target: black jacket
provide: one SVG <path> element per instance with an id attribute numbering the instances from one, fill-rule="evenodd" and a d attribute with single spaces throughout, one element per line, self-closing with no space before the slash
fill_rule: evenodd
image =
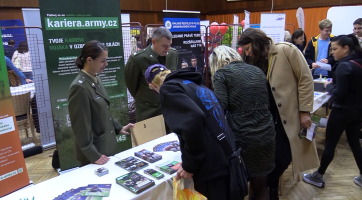
<path id="1" fill-rule="evenodd" d="M 317 58 L 317 54 L 318 48 L 317 44 L 318 44 L 319 35 L 315 37 L 312 37 L 308 44 L 306 49 L 305 52 L 305 58 L 310 68 L 311 70 L 312 68 L 312 63 L 315 63 Z M 329 44 L 328 50 L 328 54 L 327 52 L 328 57 L 326 59 L 328 60 L 328 64 L 332 65 L 333 67 L 336 63 L 331 53 L 331 41 Z M 328 71 L 328 77 L 332 77 L 332 71 Z M 331 40 L 335 37 L 332 35 L 330 35 L 330 38 Z"/>
<path id="2" fill-rule="evenodd" d="M 349 109 L 362 108 L 362 68 L 349 60 L 353 60 L 358 63 L 362 66 L 362 57 L 354 53 L 354 54 L 348 56 L 343 59 L 336 64 L 332 69 L 333 73 L 333 83 L 327 85 L 327 91 L 332 95 L 333 101 L 332 107 L 346 108 Z"/>
<path id="3" fill-rule="evenodd" d="M 205 181 L 229 175 L 229 161 L 227 156 L 220 144 L 210 133 L 206 125 L 206 121 L 204 113 L 200 107 L 195 103 L 183 88 L 183 86 L 192 88 L 197 91 L 197 95 L 207 108 L 214 116 L 223 130 L 230 145 L 235 149 L 235 142 L 233 134 L 226 121 L 222 107 L 214 93 L 206 87 L 202 85 L 202 77 L 201 73 L 195 72 L 195 68 L 189 67 L 175 71 L 168 75 L 160 89 L 161 106 L 164 118 L 170 129 L 178 135 L 180 142 L 182 157 L 182 166 L 185 171 L 192 173 L 195 181 Z"/>

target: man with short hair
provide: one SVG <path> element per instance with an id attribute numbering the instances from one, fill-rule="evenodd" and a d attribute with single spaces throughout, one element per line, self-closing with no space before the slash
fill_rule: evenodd
<path id="1" fill-rule="evenodd" d="M 361 48 L 362 46 L 362 18 L 358 18 L 358 19 L 354 21 L 353 25 L 354 27 L 353 32 L 355 36 L 356 34 L 356 36 L 359 41 Z"/>
<path id="2" fill-rule="evenodd" d="M 130 93 L 135 100 L 136 112 L 136 120 L 137 122 L 151 118 L 162 114 L 159 96 L 152 91 L 149 87 L 147 82 L 146 82 L 144 74 L 148 67 L 154 64 L 161 64 L 165 65 L 168 69 L 172 70 L 176 70 L 178 63 L 178 52 L 173 48 L 171 48 L 172 40 L 172 34 L 167 28 L 163 27 L 158 27 L 153 33 L 152 42 L 149 46 L 144 49 L 132 54 L 129 58 L 124 70 L 125 78 L 125 82 L 128 89 Z M 167 133 L 169 133 L 168 127 L 166 125 Z"/>
<path id="3" fill-rule="evenodd" d="M 305 58 L 311 69 L 315 69 L 313 71 L 313 75 L 314 79 L 315 79 L 319 78 L 321 74 L 322 76 L 323 77 L 332 78 L 332 72 L 320 68 L 320 67 L 316 62 L 318 61 L 323 63 L 330 64 L 332 67 L 335 63 L 335 61 L 331 53 L 331 39 L 335 36 L 331 35 L 332 26 L 332 22 L 327 19 L 323 20 L 319 22 L 320 33 L 317 37 L 312 37 L 308 44 L 308 45 L 305 52 Z"/>
<path id="4" fill-rule="evenodd" d="M 14 46 L 15 45 L 15 41 L 11 39 L 8 41 L 8 45 L 5 49 L 5 56 L 11 59 L 12 59 L 12 57 L 14 53 L 16 50 Z"/>
<path id="5" fill-rule="evenodd" d="M 191 57 L 191 62 L 192 66 L 196 68 L 196 71 L 198 71 L 197 63 L 197 59 L 195 55 L 193 53 Z"/>

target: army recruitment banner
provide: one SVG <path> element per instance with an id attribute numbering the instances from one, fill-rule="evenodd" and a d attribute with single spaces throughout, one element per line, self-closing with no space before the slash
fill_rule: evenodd
<path id="1" fill-rule="evenodd" d="M 177 50 L 179 55 L 178 64 L 177 68 L 180 69 L 182 62 L 186 62 L 189 67 L 192 66 L 196 68 L 199 72 L 203 73 L 204 63 L 203 56 L 201 52 L 202 43 L 200 31 L 200 12 L 186 11 L 179 11 L 163 10 L 164 22 L 164 26 L 171 31 L 173 37 L 171 46 Z"/>
<path id="2" fill-rule="evenodd" d="M 71 168 L 80 166 L 74 155 L 74 138 L 68 113 L 68 92 L 71 83 L 77 75 L 79 71 L 75 64 L 75 58 L 81 54 L 81 50 L 85 43 L 92 40 L 97 40 L 105 44 L 108 49 L 108 66 L 100 76 L 111 100 L 111 111 L 114 117 L 122 124 L 127 124 L 129 119 L 128 112 L 127 91 L 124 82 L 124 61 L 122 31 L 120 8 L 120 0 L 109 0 L 105 1 L 99 0 L 90 1 L 78 0 L 39 0 L 40 14 L 41 18 L 49 86 L 57 147 L 59 154 L 61 170 L 65 170 Z M 130 136 L 122 135 L 117 138 L 119 152 L 132 147 Z"/>
<path id="3" fill-rule="evenodd" d="M 16 121 L 10 88 L 6 65 L 2 38 L 0 38 L 0 103 L 1 107 L 0 112 L 0 197 L 1 197 L 17 190 L 28 185 L 29 185 L 29 179 L 22 150 L 18 129 L 16 123 Z"/>

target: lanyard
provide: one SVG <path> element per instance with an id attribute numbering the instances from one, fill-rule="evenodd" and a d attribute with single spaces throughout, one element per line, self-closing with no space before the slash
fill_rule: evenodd
<path id="1" fill-rule="evenodd" d="M 267 78 L 266 76 L 267 80 L 269 79 L 269 75 L 271 67 L 271 64 L 273 56 L 272 54 L 269 59 L 269 61 L 267 73 Z"/>

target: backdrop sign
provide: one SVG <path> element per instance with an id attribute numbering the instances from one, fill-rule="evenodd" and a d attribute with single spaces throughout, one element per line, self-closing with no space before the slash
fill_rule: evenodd
<path id="1" fill-rule="evenodd" d="M 10 91 L 9 81 L 7 71 L 4 52 L 2 42 L 2 38 L 0 38 L 0 103 L 1 107 L 0 112 L 0 189 L 0 197 L 26 186 L 29 185 L 29 179 L 25 162 L 20 141 L 18 129 L 16 123 L 15 113 L 14 112 L 12 98 Z"/>
<path id="2" fill-rule="evenodd" d="M 179 55 L 178 64 L 177 68 L 180 69 L 182 64 L 183 60 L 187 62 L 188 66 L 194 66 L 198 71 L 202 73 L 204 66 L 203 57 L 201 52 L 202 42 L 200 31 L 200 23 L 199 12 L 175 11 L 163 11 L 164 19 L 164 26 L 170 30 L 173 35 L 172 43 L 172 47 L 178 51 Z"/>
<path id="3" fill-rule="evenodd" d="M 111 112 L 115 118 L 119 120 L 121 124 L 127 124 L 129 119 L 128 112 L 127 92 L 123 77 L 124 63 L 123 42 L 120 9 L 120 0 L 96 1 L 92 1 L 92 6 L 89 6 L 89 1 L 75 0 L 67 0 L 63 1 L 51 0 L 40 0 L 39 3 L 42 26 L 50 93 L 52 109 L 57 146 L 59 153 L 61 170 L 64 170 L 79 166 L 74 156 L 74 138 L 68 113 L 68 92 L 71 83 L 77 75 L 79 71 L 75 64 L 75 58 L 81 54 L 81 50 L 85 43 L 91 40 L 98 40 L 105 44 L 108 49 L 108 66 L 100 76 L 111 100 Z M 122 135 L 122 137 L 117 138 L 119 151 L 131 148 L 131 141 L 129 136 Z"/>
<path id="4" fill-rule="evenodd" d="M 267 35 L 273 39 L 275 43 L 282 42 L 284 41 L 285 30 L 285 26 L 286 14 L 284 13 L 263 13 L 262 12 L 261 17 L 260 29 L 266 33 Z"/>

